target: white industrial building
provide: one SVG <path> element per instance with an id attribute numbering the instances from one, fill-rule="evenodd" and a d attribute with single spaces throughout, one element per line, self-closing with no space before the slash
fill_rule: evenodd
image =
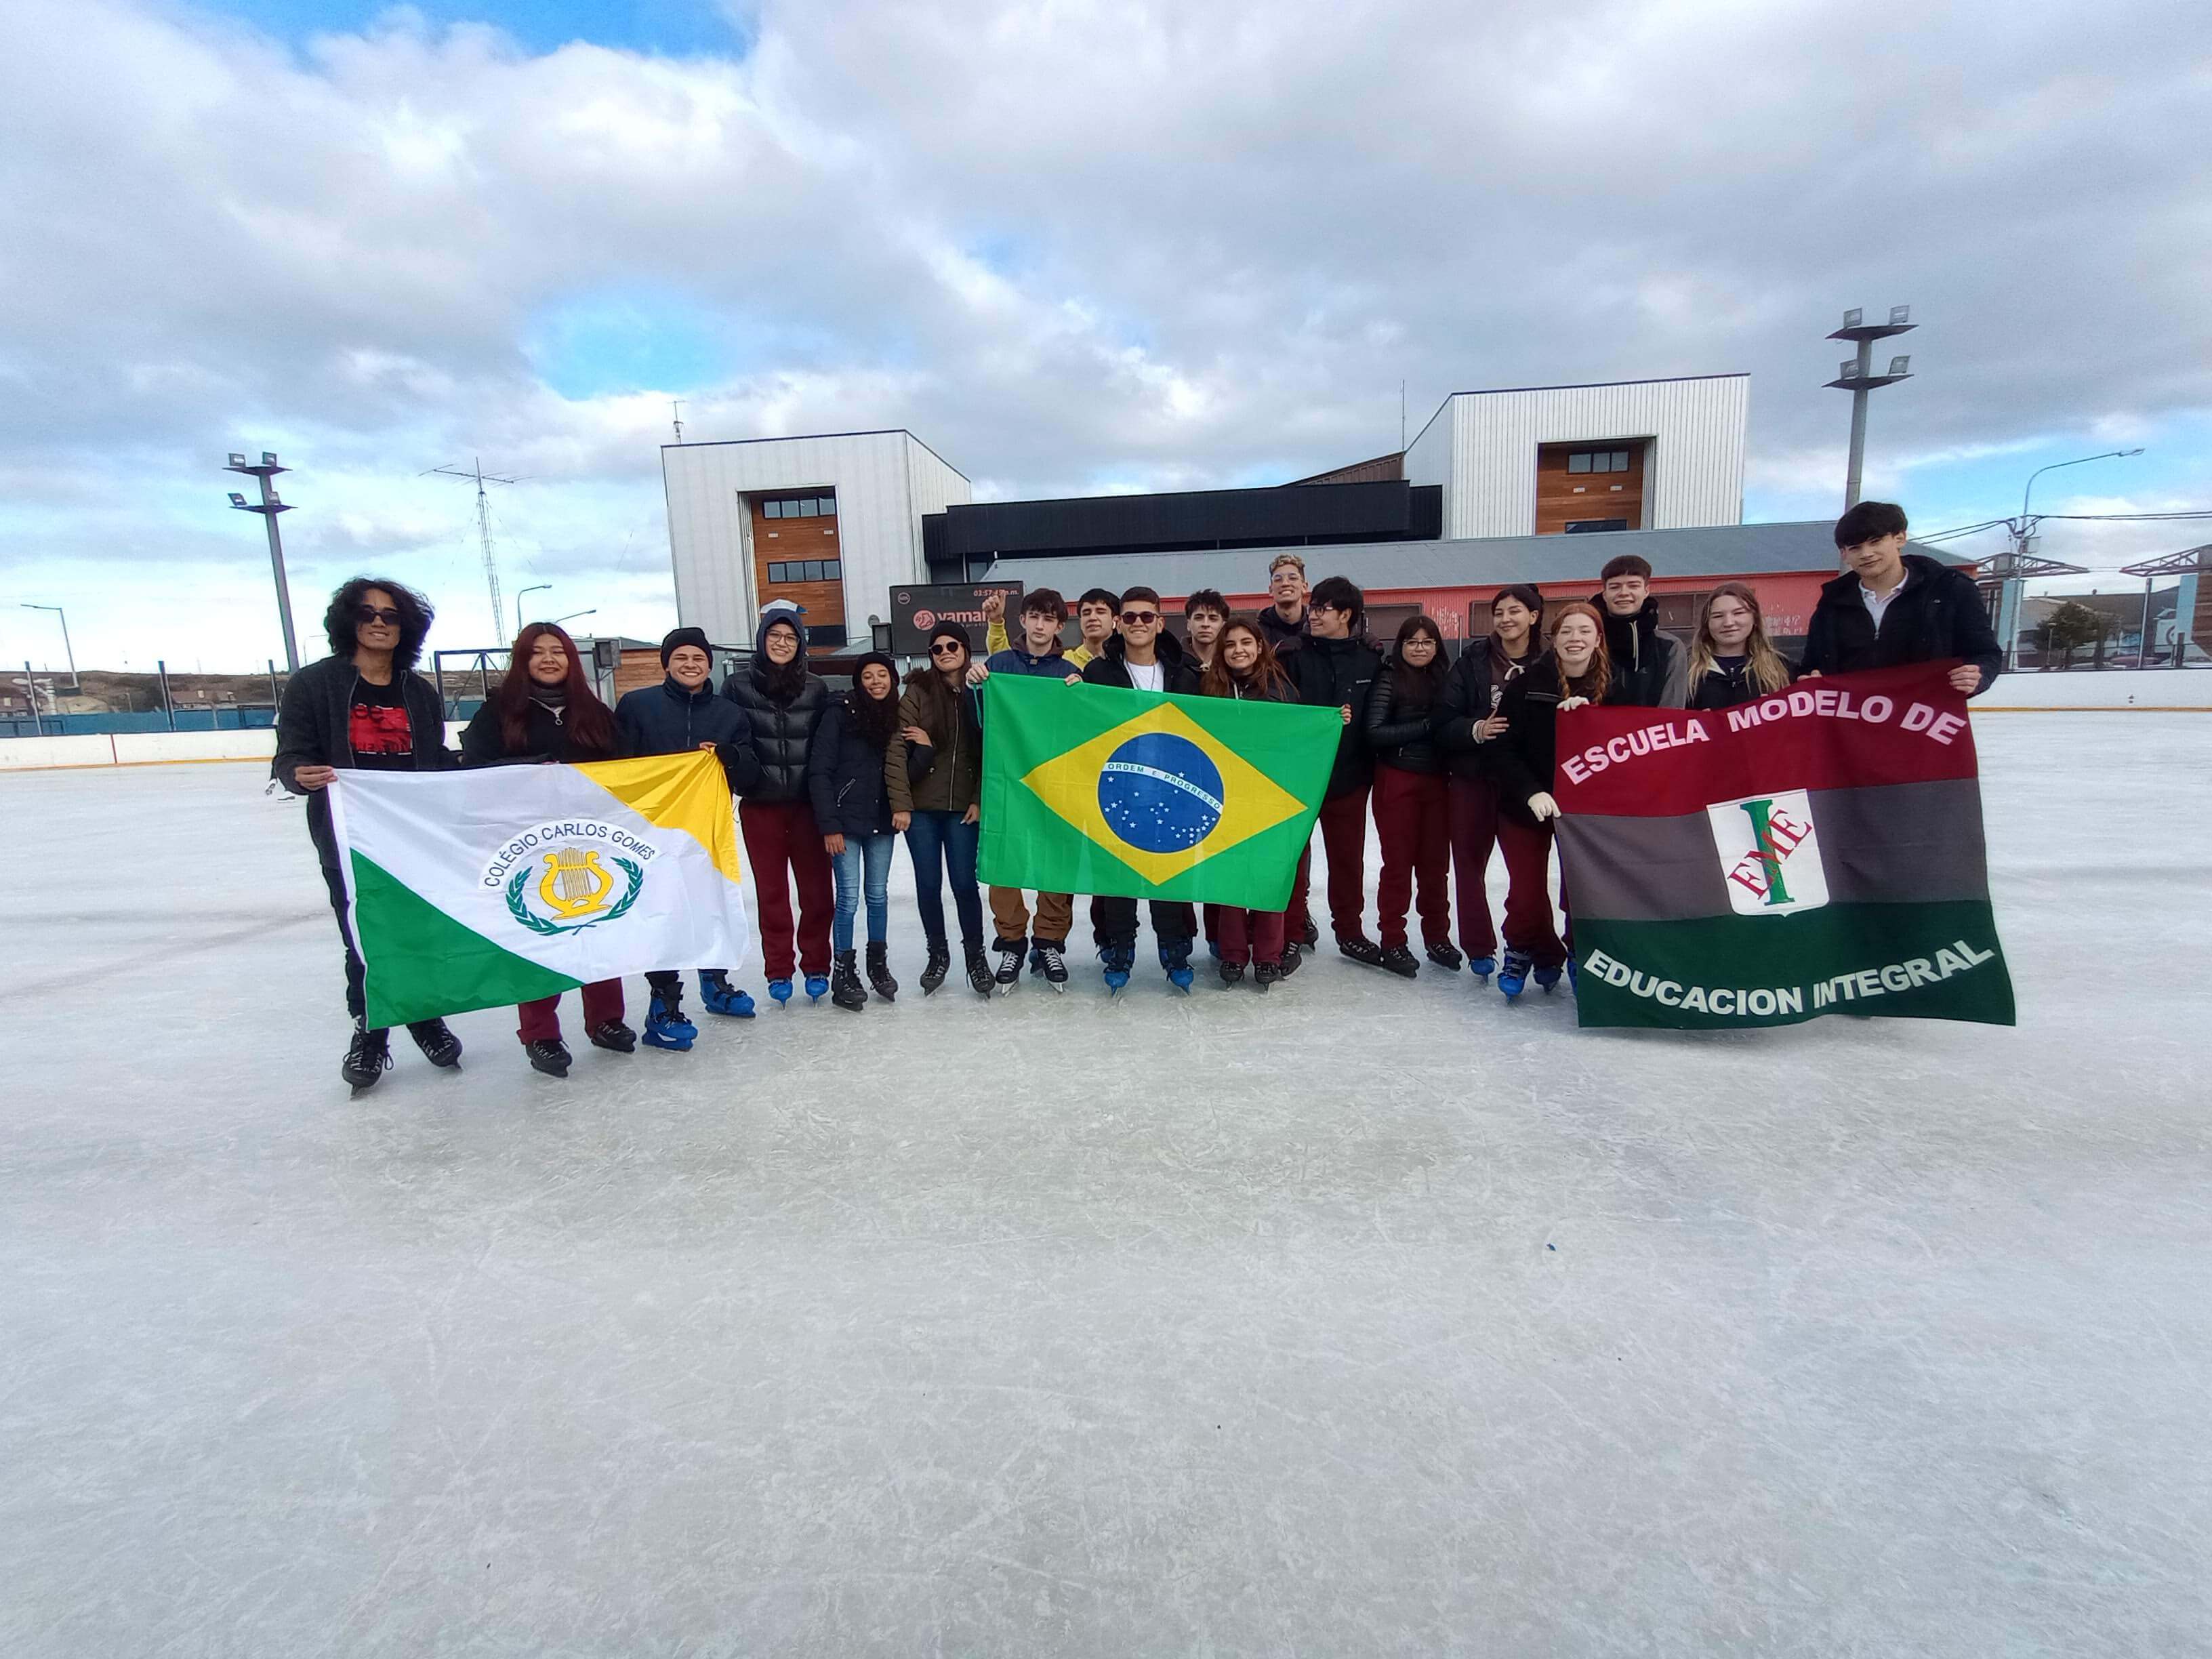
<path id="1" fill-rule="evenodd" d="M 1447 398 L 1403 454 L 1402 475 L 1410 484 L 1443 487 L 1442 538 L 1450 539 L 1620 529 L 1667 529 L 1738 524 L 1741 521 L 1749 376 L 1735 374 L 1692 378 L 1455 393 Z M 1601 457 L 1608 465 L 1594 471 L 1586 465 Z"/>
<path id="2" fill-rule="evenodd" d="M 1151 495 L 974 503 L 969 479 L 906 430 L 675 444 L 662 452 L 678 616 L 722 645 L 750 644 L 762 605 L 775 599 L 802 605 L 817 643 L 828 649 L 866 641 L 871 621 L 890 617 L 892 591 L 1006 573 L 1006 561 L 1090 556 L 1123 558 L 1213 550 L 1471 540 L 1734 526 L 1741 524 L 1749 377 L 1729 375 L 1456 393 L 1448 397 L 1408 448 L 1280 486 Z"/>
<path id="3" fill-rule="evenodd" d="M 763 604 L 781 598 L 802 605 L 817 643 L 832 646 L 866 636 L 868 618 L 883 611 L 889 588 L 919 580 L 923 570 L 922 520 L 971 499 L 970 482 L 907 430 L 888 431 L 664 445 L 662 457 L 678 610 L 683 623 L 702 627 L 717 643 L 748 644 Z"/>

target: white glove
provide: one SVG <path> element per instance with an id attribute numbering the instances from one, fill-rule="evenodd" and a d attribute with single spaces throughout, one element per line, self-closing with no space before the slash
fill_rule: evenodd
<path id="1" fill-rule="evenodd" d="M 1531 815 L 1540 823 L 1557 817 L 1559 814 L 1559 808 L 1555 799 L 1549 793 L 1540 791 L 1530 796 L 1528 805 Z"/>

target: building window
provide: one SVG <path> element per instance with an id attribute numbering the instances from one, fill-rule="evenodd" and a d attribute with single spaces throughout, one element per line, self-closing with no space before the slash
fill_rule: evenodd
<path id="1" fill-rule="evenodd" d="M 835 559 L 826 560 L 786 561 L 770 562 L 767 566 L 767 580 L 773 584 L 810 582 L 834 582 L 842 580 L 842 562 Z"/>
<path id="2" fill-rule="evenodd" d="M 1630 452 L 1624 450 L 1575 452 L 1567 457 L 1567 470 L 1571 474 L 1625 472 L 1630 469 Z"/>
<path id="3" fill-rule="evenodd" d="M 846 627 L 841 623 L 823 623 L 810 626 L 808 629 L 809 646 L 826 647 L 842 647 L 848 643 L 848 637 Z"/>
<path id="4" fill-rule="evenodd" d="M 836 507 L 834 494 L 764 497 L 760 500 L 762 518 L 776 520 L 836 516 Z"/>
<path id="5" fill-rule="evenodd" d="M 1571 534 L 1626 531 L 1629 527 L 1626 518 L 1608 518 L 1566 521 L 1564 526 L 1564 533 Z"/>

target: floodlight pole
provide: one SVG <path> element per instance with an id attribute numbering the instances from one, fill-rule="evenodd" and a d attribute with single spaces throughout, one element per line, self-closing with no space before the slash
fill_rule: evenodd
<path id="1" fill-rule="evenodd" d="M 271 484 L 273 476 L 290 470 L 279 465 L 275 453 L 264 451 L 258 465 L 247 465 L 245 454 L 231 453 L 226 470 L 257 477 L 261 502 L 253 505 L 234 493 L 230 499 L 234 508 L 260 514 L 264 520 L 289 672 L 298 672 L 299 659 L 276 515 L 291 508 L 279 499 Z"/>
<path id="2" fill-rule="evenodd" d="M 1887 373 L 1877 375 L 1872 372 L 1872 342 L 1908 331 L 1917 326 L 1909 320 L 1910 307 L 1892 307 L 1887 325 L 1865 324 L 1862 309 L 1846 311 L 1843 326 L 1826 337 L 1856 343 L 1856 359 L 1840 365 L 1838 378 L 1825 384 L 1830 387 L 1850 391 L 1853 399 L 1844 505 L 1847 510 L 1860 501 L 1866 426 L 1867 395 L 1872 391 L 1910 377 L 1908 356 L 1893 357 Z"/>

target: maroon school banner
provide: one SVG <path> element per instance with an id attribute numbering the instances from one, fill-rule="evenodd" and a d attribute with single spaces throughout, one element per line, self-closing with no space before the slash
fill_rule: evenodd
<path id="1" fill-rule="evenodd" d="M 1975 748 L 1963 696 L 1949 686 L 1948 662 L 1813 679 L 1734 709 L 1700 712 L 1591 707 L 1561 714 L 1558 728 L 1559 842 L 1577 961 L 1579 1024 L 1713 1029 L 1793 1023 L 1836 1011 L 2013 1024 L 2015 1006 L 1990 904 Z"/>

